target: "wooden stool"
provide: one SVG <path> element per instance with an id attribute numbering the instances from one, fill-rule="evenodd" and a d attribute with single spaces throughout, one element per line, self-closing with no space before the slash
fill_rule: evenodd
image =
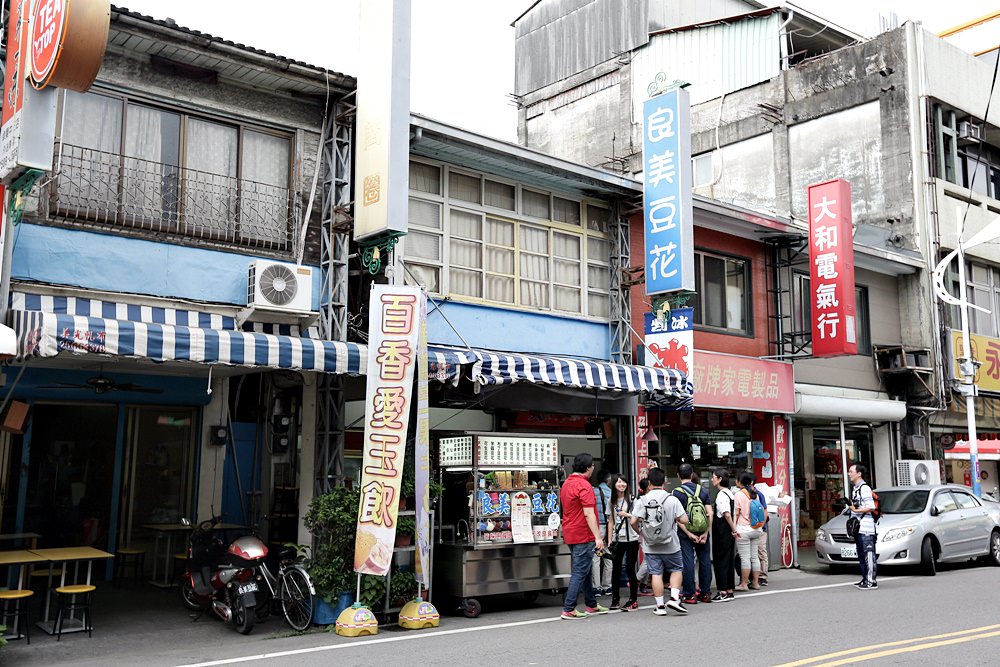
<path id="1" fill-rule="evenodd" d="M 115 571 L 115 581 L 116 585 L 124 575 L 126 568 L 132 568 L 133 576 L 133 581 L 137 581 L 144 570 L 144 564 L 146 551 L 143 549 L 125 547 L 117 550 L 115 557 L 116 562 Z"/>
<path id="2" fill-rule="evenodd" d="M 6 620 L 13 618 L 18 625 L 18 633 L 14 639 L 26 638 L 28 646 L 30 643 L 30 621 L 28 617 L 29 609 L 29 599 L 34 593 L 30 590 L 6 590 L 0 592 L 0 601 L 2 601 L 2 608 L 0 608 L 0 622 L 9 626 Z"/>
<path id="3" fill-rule="evenodd" d="M 53 630 L 57 637 L 57 641 L 61 639 L 65 617 L 64 614 L 79 610 L 83 611 L 84 628 L 88 633 L 88 637 L 92 637 L 92 612 L 91 608 L 92 594 L 97 588 L 92 585 L 69 585 L 56 588 L 55 590 L 58 600 L 57 612 Z M 82 602 L 78 600 L 78 596 L 83 596 Z"/>

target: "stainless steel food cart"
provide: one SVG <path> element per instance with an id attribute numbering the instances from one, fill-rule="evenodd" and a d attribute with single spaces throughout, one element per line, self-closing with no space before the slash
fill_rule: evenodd
<path id="1" fill-rule="evenodd" d="M 557 438 L 505 433 L 480 433 L 440 439 L 438 457 L 440 481 L 446 488 L 443 502 L 438 505 L 438 531 L 434 563 L 434 595 L 446 595 L 459 600 L 462 612 L 469 617 L 477 617 L 483 609 L 478 597 L 501 594 L 522 594 L 531 600 L 542 591 L 554 591 L 567 586 L 571 570 L 570 550 L 561 540 L 559 489 L 564 476 L 559 457 Z"/>

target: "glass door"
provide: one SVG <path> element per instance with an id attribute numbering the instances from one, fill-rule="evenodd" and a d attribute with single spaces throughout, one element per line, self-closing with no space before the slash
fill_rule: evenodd
<path id="1" fill-rule="evenodd" d="M 179 524 L 182 517 L 190 518 L 193 484 L 196 418 L 196 408 L 179 407 L 136 407 L 129 409 L 123 477 L 121 546 L 137 546 L 152 542 L 152 535 L 141 526 L 151 524 Z"/>

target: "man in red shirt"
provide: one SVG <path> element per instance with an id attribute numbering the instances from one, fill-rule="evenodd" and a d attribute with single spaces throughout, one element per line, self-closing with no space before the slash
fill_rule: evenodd
<path id="1" fill-rule="evenodd" d="M 563 540 L 571 549 L 572 566 L 571 577 L 566 593 L 561 618 L 570 620 L 585 618 L 592 614 L 607 614 L 609 609 L 598 604 L 591 580 L 591 568 L 595 549 L 603 551 L 604 545 L 596 515 L 596 499 L 590 480 L 595 468 L 591 454 L 582 453 L 575 456 L 573 464 L 573 472 L 561 487 L 560 496 L 562 512 L 562 530 Z M 577 600 L 582 589 L 587 611 L 581 612 L 576 609 Z"/>

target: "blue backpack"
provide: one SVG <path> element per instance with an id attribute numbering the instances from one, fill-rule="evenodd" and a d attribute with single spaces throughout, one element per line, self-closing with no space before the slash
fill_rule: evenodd
<path id="1" fill-rule="evenodd" d="M 750 501 L 749 521 L 751 528 L 756 529 L 763 528 L 767 521 L 767 514 L 766 509 L 760 501 L 756 493 L 751 494 L 750 490 L 743 489 Z"/>

